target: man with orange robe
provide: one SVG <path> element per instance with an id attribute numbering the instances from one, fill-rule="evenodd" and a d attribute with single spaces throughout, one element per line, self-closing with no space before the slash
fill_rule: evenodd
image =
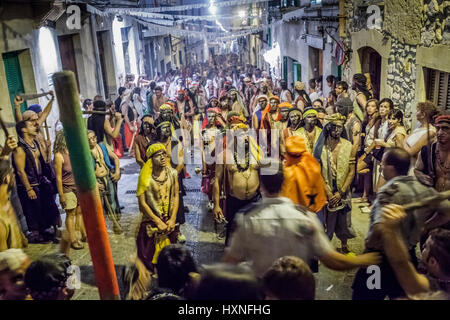
<path id="1" fill-rule="evenodd" d="M 306 207 L 312 211 L 318 213 L 325 205 L 327 201 L 325 190 L 325 185 L 321 173 L 321 169 L 320 165 L 313 155 L 306 151 L 306 147 L 304 139 L 298 136 L 291 136 L 286 139 L 286 161 L 284 165 L 284 169 L 285 181 L 282 190 L 282 196 L 289 198 L 295 203 Z"/>

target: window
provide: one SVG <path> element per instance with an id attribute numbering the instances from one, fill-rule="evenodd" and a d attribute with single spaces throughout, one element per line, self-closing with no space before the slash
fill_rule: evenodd
<path id="1" fill-rule="evenodd" d="M 180 49 L 179 54 L 179 62 L 180 66 L 183 65 L 182 55 L 182 51 Z"/>
<path id="2" fill-rule="evenodd" d="M 124 60 L 125 66 L 125 71 L 127 74 L 131 72 L 130 62 L 129 51 L 129 32 L 131 28 L 132 27 L 125 27 L 121 29 L 122 43 Z"/>
<path id="3" fill-rule="evenodd" d="M 425 83 L 426 91 L 426 99 L 432 101 L 438 108 L 443 109 L 450 109 L 450 73 L 439 71 L 434 69 L 424 68 Z"/>

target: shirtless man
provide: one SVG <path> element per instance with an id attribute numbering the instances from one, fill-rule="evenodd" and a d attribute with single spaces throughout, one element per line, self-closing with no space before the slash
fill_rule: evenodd
<path id="1" fill-rule="evenodd" d="M 167 102 L 168 99 L 162 93 L 162 89 L 160 86 L 156 86 L 154 90 L 154 93 L 152 97 L 153 101 L 153 109 L 155 116 L 155 120 L 159 115 L 160 109 L 159 111 L 160 106 Z"/>
<path id="2" fill-rule="evenodd" d="M 249 136 L 245 136 L 245 152 L 244 156 L 238 156 L 238 150 L 237 146 L 238 136 L 234 136 L 234 141 L 227 141 L 227 147 L 222 154 L 218 154 L 218 159 L 223 159 L 223 163 L 216 163 L 215 171 L 214 192 L 214 207 L 213 212 L 217 221 L 221 223 L 224 219 L 224 215 L 220 206 L 220 199 L 226 194 L 226 217 L 228 221 L 226 229 L 226 235 L 225 244 L 227 245 L 234 227 L 234 218 L 236 214 L 241 208 L 259 200 L 261 196 L 259 190 L 259 171 L 260 165 L 258 161 L 257 156 L 252 153 L 252 143 L 257 143 Z M 248 127 L 240 121 L 235 122 L 231 118 L 230 128 L 234 131 L 240 129 L 238 132 L 240 138 L 246 135 L 244 130 L 248 130 Z"/>
<path id="3" fill-rule="evenodd" d="M 207 111 L 207 119 L 208 123 L 201 133 L 202 137 L 201 143 L 202 157 L 202 192 L 207 193 L 209 201 L 208 206 L 208 210 L 212 210 L 214 208 L 213 195 L 213 189 L 215 174 L 215 163 L 211 160 L 215 158 L 215 152 L 216 136 L 220 134 L 220 132 L 216 125 L 216 120 L 217 114 L 221 110 L 217 108 L 209 108 Z"/>
<path id="4" fill-rule="evenodd" d="M 102 203 L 103 208 L 107 216 L 111 221 L 113 225 L 113 231 L 117 234 L 124 233 L 119 223 L 120 217 L 120 207 L 118 204 L 117 191 L 113 183 L 117 183 L 120 178 L 120 165 L 118 157 L 114 153 L 113 151 L 106 147 L 103 143 L 97 144 L 97 138 L 94 131 L 88 130 L 88 141 L 92 156 L 95 163 L 95 174 L 97 179 L 97 183 Z M 114 161 L 114 166 L 111 162 L 112 158 Z"/>
<path id="5" fill-rule="evenodd" d="M 14 209 L 10 201 L 10 196 L 12 189 L 14 186 L 14 173 L 10 163 L 9 159 L 0 159 L 0 252 L 12 248 L 22 248 L 27 246 L 28 241 L 20 229 Z"/>
<path id="6" fill-rule="evenodd" d="M 137 195 L 142 218 L 137 237 L 137 247 L 138 257 L 144 264 L 149 271 L 155 272 L 154 268 L 157 263 L 157 259 L 160 251 L 166 246 L 172 243 L 176 243 L 179 230 L 176 221 L 179 201 L 178 200 L 179 194 L 177 178 L 178 172 L 169 165 L 165 147 L 160 143 L 156 143 L 147 148 L 147 157 L 150 159 L 143 168 L 139 176 Z"/>

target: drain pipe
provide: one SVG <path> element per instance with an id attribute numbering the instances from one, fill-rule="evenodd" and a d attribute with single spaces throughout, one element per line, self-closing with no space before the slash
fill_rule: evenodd
<path id="1" fill-rule="evenodd" d="M 94 16 L 94 14 L 91 14 L 90 17 L 91 32 L 92 42 L 94 50 L 94 55 L 96 72 L 97 86 L 97 91 L 104 99 L 108 99 L 105 95 L 105 89 L 103 86 L 103 79 L 100 62 L 99 51 L 97 39 L 96 24 Z"/>

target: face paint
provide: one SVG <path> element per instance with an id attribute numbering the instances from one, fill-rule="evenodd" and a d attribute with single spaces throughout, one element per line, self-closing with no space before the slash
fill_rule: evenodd
<path id="1" fill-rule="evenodd" d="M 277 100 L 273 99 L 271 100 L 270 101 L 270 111 L 274 112 L 275 111 L 276 111 L 278 107 L 278 103 L 279 104 Z"/>
<path id="2" fill-rule="evenodd" d="M 289 109 L 283 109 L 281 110 L 280 111 L 281 117 L 283 118 L 280 120 L 284 122 L 288 120 Z"/>
<path id="3" fill-rule="evenodd" d="M 332 123 L 331 126 L 331 131 L 330 133 L 333 138 L 337 139 L 341 137 L 343 130 L 343 125 L 340 125 Z"/>
<path id="4" fill-rule="evenodd" d="M 292 127 L 297 127 L 301 119 L 301 113 L 297 111 L 293 112 L 292 111 L 289 115 L 289 120 L 291 124 Z"/>
<path id="5" fill-rule="evenodd" d="M 214 124 L 214 122 L 216 115 L 214 112 L 208 112 L 207 115 L 207 120 L 209 124 Z"/>

